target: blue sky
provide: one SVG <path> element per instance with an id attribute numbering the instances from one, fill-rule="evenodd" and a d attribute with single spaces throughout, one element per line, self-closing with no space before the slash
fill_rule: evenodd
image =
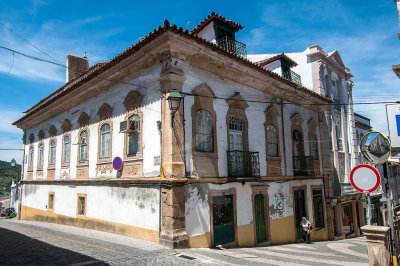
<path id="1" fill-rule="evenodd" d="M 245 26 L 237 35 L 237 39 L 247 44 L 248 53 L 271 53 L 304 51 L 307 46 L 318 44 L 327 52 L 338 50 L 346 66 L 350 68 L 354 76 L 353 98 L 355 102 L 387 100 L 400 100 L 400 81 L 391 69 L 391 65 L 400 63 L 400 41 L 396 34 L 400 32 L 399 21 L 394 0 L 344 1 L 335 0 L 321 1 L 267 1 L 154 1 L 150 2 L 142 1 L 20 1 L 2 0 L 0 4 L 0 22 L 6 25 L 60 62 L 65 63 L 65 58 L 68 53 L 83 55 L 86 51 L 91 65 L 111 58 L 139 40 L 155 28 L 162 24 L 165 18 L 183 28 L 192 29 L 213 10 L 218 13 Z M 65 83 L 65 69 L 49 64 L 31 60 L 0 49 L 0 148 L 22 148 L 22 131 L 11 125 L 25 110 Z M 43 54 L 7 30 L 0 26 L 0 45 L 12 48 L 42 58 L 49 59 Z M 371 118 L 374 129 L 387 132 L 385 109 L 384 105 L 355 105 L 355 111 Z M 22 157 L 19 152 L 0 151 L 0 160 L 10 160 L 14 156 L 19 163 Z"/>

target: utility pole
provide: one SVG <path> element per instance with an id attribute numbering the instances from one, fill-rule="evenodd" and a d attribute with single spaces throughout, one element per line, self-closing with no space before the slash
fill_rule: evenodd
<path id="1" fill-rule="evenodd" d="M 393 210 L 391 202 L 391 197 L 389 187 L 389 181 L 387 167 L 388 169 L 388 164 L 386 161 L 383 165 L 384 180 L 385 184 L 386 196 L 388 212 L 388 222 L 391 229 L 391 237 L 392 255 L 394 263 L 396 260 L 396 266 L 397 264 L 397 258 L 395 242 L 395 238 L 393 222 Z"/>

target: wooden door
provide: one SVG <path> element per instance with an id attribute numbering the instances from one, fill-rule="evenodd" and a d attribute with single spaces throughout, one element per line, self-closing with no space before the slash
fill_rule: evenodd
<path id="1" fill-rule="evenodd" d="M 234 215 L 233 204 L 233 195 L 227 195 L 225 196 L 219 196 L 213 197 L 213 230 L 214 246 L 216 246 L 227 243 L 235 241 Z"/>
<path id="2" fill-rule="evenodd" d="M 256 238 L 257 242 L 258 243 L 262 242 L 266 240 L 266 224 L 265 220 L 264 201 L 264 196 L 261 194 L 257 194 L 254 199 L 255 213 Z"/>

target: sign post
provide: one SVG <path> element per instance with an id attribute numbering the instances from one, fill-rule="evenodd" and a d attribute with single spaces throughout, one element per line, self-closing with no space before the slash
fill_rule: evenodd
<path id="1" fill-rule="evenodd" d="M 393 215 L 393 209 L 391 205 L 389 189 L 389 185 L 387 169 L 387 162 L 391 154 L 391 143 L 388 137 L 380 132 L 376 131 L 370 131 L 363 136 L 360 146 L 362 155 L 372 164 L 376 166 L 383 164 L 384 181 L 386 193 L 388 213 L 388 219 L 390 224 L 391 230 L 392 242 L 391 244 L 392 248 L 392 252 L 393 264 L 397 266 L 397 262 L 396 249 L 394 240 Z M 396 121 L 397 129 L 398 136 L 400 136 L 400 108 L 397 108 L 399 113 L 394 116 Z M 370 220 L 370 198 L 368 198 L 368 209 L 369 215 L 368 220 Z M 388 105 L 387 108 L 389 131 L 391 130 L 389 119 Z M 376 169 L 370 166 L 372 168 L 377 172 Z"/>

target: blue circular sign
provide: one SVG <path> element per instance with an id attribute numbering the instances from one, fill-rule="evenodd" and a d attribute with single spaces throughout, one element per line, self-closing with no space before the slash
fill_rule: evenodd
<path id="1" fill-rule="evenodd" d="M 119 157 L 115 157 L 113 160 L 113 166 L 114 170 L 118 171 L 119 170 L 122 168 L 122 159 Z"/>

